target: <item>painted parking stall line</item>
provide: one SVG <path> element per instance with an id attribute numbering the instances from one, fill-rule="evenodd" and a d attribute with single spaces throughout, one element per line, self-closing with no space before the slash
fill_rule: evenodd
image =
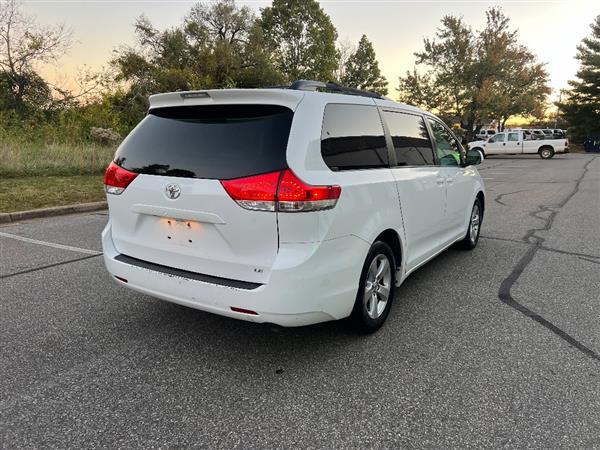
<path id="1" fill-rule="evenodd" d="M 91 255 L 99 255 L 103 253 L 93 250 L 87 249 L 71 246 L 61 244 L 38 240 L 8 233 L 0 232 L 0 237 L 3 237 L 20 241 L 54 248 L 68 251 L 81 253 Z"/>

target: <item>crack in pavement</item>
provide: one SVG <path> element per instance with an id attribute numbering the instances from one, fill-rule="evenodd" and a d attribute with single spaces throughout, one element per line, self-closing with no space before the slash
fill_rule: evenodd
<path id="1" fill-rule="evenodd" d="M 579 259 L 583 260 L 597 264 L 600 264 L 600 260 L 596 260 L 590 259 L 586 257 L 579 256 Z"/>
<path id="2" fill-rule="evenodd" d="M 554 324 L 517 301 L 511 296 L 511 290 L 513 286 L 533 259 L 539 249 L 544 250 L 543 244 L 545 240 L 543 237 L 536 235 L 537 232 L 550 230 L 558 213 L 579 191 L 580 185 L 588 171 L 588 167 L 596 158 L 595 156 L 584 165 L 582 174 L 576 182 L 573 190 L 562 201 L 557 204 L 551 205 L 539 205 L 537 210 L 531 212 L 529 215 L 545 222 L 541 228 L 533 228 L 528 231 L 524 238 L 525 242 L 532 245 L 513 268 L 512 272 L 502 282 L 499 289 L 498 296 L 501 301 L 549 330 L 578 350 L 594 360 L 600 361 L 600 355 Z M 547 217 L 539 217 L 540 213 L 549 213 Z"/>
<path id="3" fill-rule="evenodd" d="M 572 256 L 580 257 L 581 259 L 590 258 L 592 259 L 591 262 L 596 262 L 595 259 L 600 260 L 600 256 L 584 253 L 572 252 L 553 248 L 542 245 L 540 245 L 538 249 L 544 251 Z M 484 239 L 495 240 L 527 245 L 531 245 L 531 243 L 523 239 L 514 239 L 498 237 L 480 235 L 480 239 Z"/>
<path id="4" fill-rule="evenodd" d="M 509 206 L 500 200 L 500 199 L 506 196 L 523 192 L 524 192 L 528 191 L 524 189 L 523 190 L 519 190 L 517 191 L 500 194 L 495 197 L 494 201 L 504 206 Z"/>

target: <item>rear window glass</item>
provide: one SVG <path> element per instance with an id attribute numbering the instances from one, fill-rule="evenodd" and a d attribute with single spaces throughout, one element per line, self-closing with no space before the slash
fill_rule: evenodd
<path id="1" fill-rule="evenodd" d="M 325 109 L 321 140 L 321 153 L 326 164 L 333 170 L 350 170 L 388 167 L 388 153 L 382 124 L 377 108 L 372 106 L 337 104 L 328 104 Z"/>
<path id="2" fill-rule="evenodd" d="M 153 109 L 127 137 L 116 152 L 115 163 L 128 170 L 138 173 L 194 178 L 230 179 L 270 172 L 286 168 L 286 150 L 293 114 L 289 108 L 275 105 L 213 105 L 174 107 Z"/>

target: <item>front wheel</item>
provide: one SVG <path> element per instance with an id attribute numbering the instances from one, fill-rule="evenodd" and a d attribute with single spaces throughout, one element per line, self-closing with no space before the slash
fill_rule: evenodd
<path id="1" fill-rule="evenodd" d="M 387 243 L 380 241 L 376 241 L 369 251 L 362 270 L 357 294 L 354 307 L 350 319 L 355 329 L 364 333 L 372 333 L 378 330 L 384 323 L 389 313 L 394 295 L 395 287 L 396 264 L 393 252 Z"/>
<path id="2" fill-rule="evenodd" d="M 486 157 L 485 152 L 483 149 L 484 148 L 479 147 L 475 147 L 470 150 L 473 150 L 479 151 L 483 154 L 484 158 Z"/>
<path id="3" fill-rule="evenodd" d="M 476 199 L 473 206 L 469 221 L 468 228 L 465 238 L 461 242 L 461 247 L 467 250 L 471 250 L 475 248 L 478 242 L 481 227 L 482 217 L 483 219 L 481 201 L 478 199 Z"/>

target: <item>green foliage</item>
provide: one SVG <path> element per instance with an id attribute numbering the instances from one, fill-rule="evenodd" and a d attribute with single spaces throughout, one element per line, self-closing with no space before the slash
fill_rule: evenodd
<path id="1" fill-rule="evenodd" d="M 517 32 L 509 30 L 509 20 L 497 7 L 486 11 L 486 27 L 476 33 L 460 18 L 449 16 L 444 17 L 434 39 L 424 39 L 424 51 L 415 53 L 417 65 L 422 65 L 427 68 L 423 76 L 416 70 L 399 79 L 399 96 L 401 101 L 435 110 L 452 121 L 459 121 L 470 136 L 487 121 L 497 119 L 503 124 L 513 115 L 541 115 L 549 92 L 548 75 L 544 67 L 527 48 L 518 43 Z"/>
<path id="2" fill-rule="evenodd" d="M 338 53 L 335 46 L 337 32 L 329 17 L 315 0 L 273 0 L 272 6 L 264 8 L 259 21 L 268 50 L 273 54 L 272 58 L 277 68 L 289 82 L 298 79 L 314 79 L 328 82 L 334 78 L 334 73 L 337 68 Z"/>
<path id="3" fill-rule="evenodd" d="M 357 88 L 379 93 L 386 96 L 388 92 L 386 78 L 382 76 L 376 57 L 372 43 L 367 38 L 364 34 L 360 40 L 356 51 L 348 59 L 345 65 L 344 71 L 344 75 L 340 81 L 345 85 Z"/>
<path id="4" fill-rule="evenodd" d="M 200 3 L 192 7 L 180 26 L 162 31 L 158 30 L 143 16 L 138 19 L 135 26 L 137 46 L 122 49 L 112 62 L 118 72 L 117 80 L 127 82 L 130 88 L 126 96 L 132 108 L 147 109 L 147 103 L 137 101 L 138 97 L 146 98 L 153 93 L 182 90 L 252 86 L 281 83 L 282 77 L 274 68 L 264 50 L 263 34 L 255 22 L 255 16 L 250 8 L 236 6 L 234 0 L 222 0 L 211 4 Z"/>
<path id="5" fill-rule="evenodd" d="M 565 101 L 558 105 L 563 116 L 570 125 L 569 132 L 573 139 L 579 142 L 583 141 L 585 137 L 592 133 L 600 131 L 600 17 L 599 15 L 591 25 L 592 32 L 590 36 L 585 38 L 577 48 L 576 58 L 580 61 L 581 65 L 577 73 L 577 79 L 569 82 L 572 88 L 568 93 Z"/>

